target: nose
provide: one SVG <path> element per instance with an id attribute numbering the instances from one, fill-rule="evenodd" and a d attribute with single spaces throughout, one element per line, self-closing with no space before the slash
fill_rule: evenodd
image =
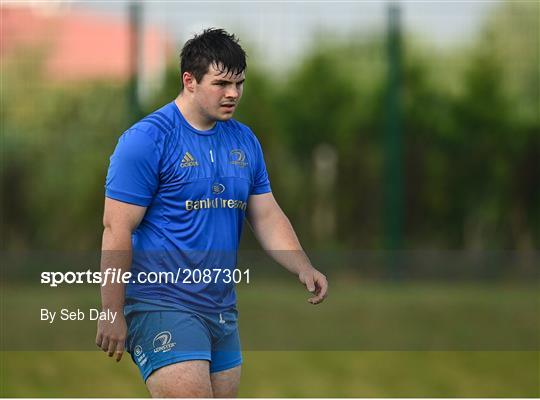
<path id="1" fill-rule="evenodd" d="M 230 85 L 227 89 L 226 94 L 225 92 L 225 97 L 231 99 L 237 99 L 239 96 L 239 90 L 237 89 L 235 85 Z"/>

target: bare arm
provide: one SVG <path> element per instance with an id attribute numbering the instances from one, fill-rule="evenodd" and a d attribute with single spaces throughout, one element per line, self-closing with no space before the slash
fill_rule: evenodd
<path id="1" fill-rule="evenodd" d="M 315 296 L 307 300 L 313 304 L 317 304 L 323 301 L 327 294 L 328 284 L 325 276 L 313 267 L 309 259 L 302 248 L 295 232 L 289 220 L 279 206 L 272 193 L 250 196 L 248 204 L 247 219 L 252 230 L 265 251 L 276 261 L 290 271 L 298 276 L 300 280 Z"/>
<path id="2" fill-rule="evenodd" d="M 129 271 L 131 267 L 132 257 L 131 235 L 141 221 L 145 214 L 146 208 L 106 198 L 105 202 L 103 222 L 104 228 L 102 244 L 101 270 L 102 274 L 109 268 L 115 268 L 122 272 Z M 115 353 L 117 362 L 121 359 L 124 349 L 124 343 L 127 331 L 123 310 L 125 295 L 125 285 L 121 283 L 107 283 L 101 286 L 101 293 L 102 309 L 117 312 L 117 317 L 114 323 L 107 321 L 99 321 L 96 339 L 96 344 L 109 354 L 110 358 Z"/>

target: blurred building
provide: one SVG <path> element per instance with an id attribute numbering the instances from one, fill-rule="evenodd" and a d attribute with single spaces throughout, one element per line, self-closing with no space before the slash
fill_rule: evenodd
<path id="1" fill-rule="evenodd" d="M 47 78 L 58 83 L 102 79 L 111 79 L 125 82 L 132 74 L 130 63 L 130 47 L 131 35 L 128 17 L 115 16 L 77 9 L 52 3 L 33 5 L 27 4 L 21 6 L 11 5 L 1 7 L 2 19 L 2 39 L 0 43 L 0 55 L 3 63 L 9 60 L 13 61 L 33 51 L 43 57 L 43 67 Z M 138 64 L 139 76 L 139 91 L 143 97 L 159 87 L 164 77 L 167 59 L 172 52 L 172 44 L 166 34 L 153 26 L 145 26 L 139 38 L 140 52 Z"/>

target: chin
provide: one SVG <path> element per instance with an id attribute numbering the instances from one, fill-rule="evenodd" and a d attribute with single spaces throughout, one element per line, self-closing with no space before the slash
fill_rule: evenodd
<path id="1" fill-rule="evenodd" d="M 230 115 L 224 115 L 216 116 L 215 120 L 223 122 L 230 120 L 232 117 L 233 119 L 233 114 L 228 114 Z"/>

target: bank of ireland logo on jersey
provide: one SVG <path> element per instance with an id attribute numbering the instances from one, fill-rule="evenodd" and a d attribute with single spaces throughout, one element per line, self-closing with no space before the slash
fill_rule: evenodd
<path id="1" fill-rule="evenodd" d="M 172 338 L 172 334 L 168 331 L 164 331 L 159 333 L 158 333 L 153 340 L 154 353 L 161 352 L 167 352 L 173 348 L 176 344 L 175 342 L 171 342 Z"/>
<path id="2" fill-rule="evenodd" d="M 183 158 L 182 159 L 180 166 L 183 168 L 192 167 L 198 166 L 198 163 L 194 157 L 189 153 L 191 152 L 186 152 Z"/>
<path id="3" fill-rule="evenodd" d="M 239 149 L 232 149 L 230 153 L 230 163 L 237 166 L 242 167 L 242 168 L 248 165 L 247 161 L 246 160 L 246 156 L 243 150 Z"/>

